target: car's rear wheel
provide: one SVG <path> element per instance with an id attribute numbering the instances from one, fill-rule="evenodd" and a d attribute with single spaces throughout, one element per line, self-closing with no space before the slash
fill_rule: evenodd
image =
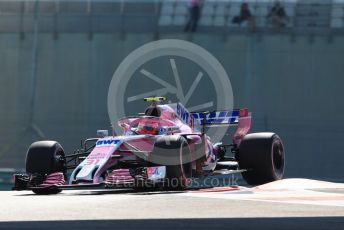
<path id="1" fill-rule="evenodd" d="M 170 136 L 165 136 L 158 139 L 155 144 L 154 149 L 151 155 L 153 162 L 162 165 L 166 165 L 166 179 L 164 182 L 164 187 L 170 189 L 184 189 L 188 187 L 191 183 L 192 171 L 191 152 L 187 140 L 183 136 L 174 135 Z"/>
<path id="2" fill-rule="evenodd" d="M 52 141 L 40 141 L 32 143 L 29 148 L 26 157 L 26 173 L 30 175 L 32 179 L 31 186 L 35 187 L 42 183 L 45 177 L 54 173 L 63 173 L 65 179 L 66 175 L 66 166 L 65 155 L 64 151 L 62 147 L 58 142 Z M 53 185 L 45 188 L 32 189 L 34 193 L 39 194 L 55 194 L 61 192 L 61 189 L 57 188 L 57 187 Z"/>
<path id="3" fill-rule="evenodd" d="M 250 134 L 247 134 L 240 143 L 236 158 L 238 161 L 240 169 L 246 169 L 247 171 L 243 172 L 242 175 L 246 182 L 251 185 L 257 185 L 266 183 L 281 179 L 283 178 L 285 165 L 285 156 L 284 149 L 282 141 L 279 136 L 273 133 L 254 133 Z"/>

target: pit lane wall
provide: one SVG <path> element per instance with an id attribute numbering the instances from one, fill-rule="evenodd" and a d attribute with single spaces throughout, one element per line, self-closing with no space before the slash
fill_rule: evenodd
<path id="1" fill-rule="evenodd" d="M 218 59 L 229 74 L 233 89 L 235 107 L 249 107 L 253 114 L 253 131 L 275 131 L 283 138 L 287 155 L 286 176 L 344 180 L 343 173 L 344 156 L 343 152 L 344 126 L 343 88 L 344 82 L 344 37 L 319 37 L 280 35 L 231 35 L 225 39 L 221 36 L 216 35 L 194 34 L 192 41 L 206 49 Z M 110 128 L 107 107 L 107 95 L 110 82 L 114 72 L 122 60 L 132 51 L 145 43 L 153 41 L 154 36 L 150 33 L 120 35 L 116 34 L 94 34 L 92 40 L 84 33 L 62 34 L 56 39 L 50 34 L 39 33 L 37 51 L 37 74 L 36 85 L 32 80 L 33 52 L 33 36 L 28 33 L 22 41 L 16 33 L 1 33 L 0 38 L 0 130 L 0 167 L 23 168 L 27 146 L 33 141 L 41 139 L 37 134 L 36 127 L 48 138 L 60 141 L 68 153 L 79 146 L 79 140 L 96 135 L 96 130 Z M 202 103 L 209 98 L 214 98 L 216 94 L 206 91 L 210 81 L 205 77 L 200 84 L 200 90 L 191 96 L 195 104 Z M 186 61 L 181 65 L 182 79 L 186 91 L 194 79 L 191 64 Z M 147 69 L 153 66 L 154 72 L 171 79 L 166 80 L 174 84 L 171 70 L 165 67 L 162 59 L 160 64 L 148 63 Z M 142 76 L 137 78 L 136 86 L 160 88 Z M 127 114 L 135 114 L 141 112 L 145 105 L 133 106 L 123 101 L 128 105 Z M 180 33 L 176 34 L 161 35 L 160 39 L 167 38 L 190 39 L 189 35 Z M 127 87 L 126 96 L 133 94 L 135 87 Z M 34 95 L 34 108 L 30 103 L 30 97 Z M 30 117 L 32 113 L 34 126 L 30 126 Z M 175 95 L 167 94 L 172 100 L 176 100 Z"/>

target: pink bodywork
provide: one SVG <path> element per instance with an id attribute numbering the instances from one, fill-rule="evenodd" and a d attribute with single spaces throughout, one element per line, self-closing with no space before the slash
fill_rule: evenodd
<path id="1" fill-rule="evenodd" d="M 157 105 L 161 112 L 159 117 L 140 116 L 123 118 L 118 121 L 118 125 L 124 130 L 122 136 L 106 137 L 98 140 L 117 140 L 122 144 L 109 146 L 96 146 L 86 158 L 82 167 L 94 166 L 98 165 L 99 168 L 93 178 L 93 183 L 102 183 L 101 175 L 109 168 L 119 163 L 114 155 L 118 154 L 124 157 L 135 157 L 132 151 L 133 149 L 144 152 L 150 152 L 153 150 L 156 139 L 155 135 L 140 135 L 134 134 L 131 131 L 137 127 L 139 123 L 145 122 L 149 123 L 153 122 L 159 124 L 164 133 L 159 133 L 159 135 L 183 135 L 188 141 L 191 150 L 195 147 L 195 143 L 199 143 L 204 136 L 200 131 L 200 125 L 195 123 L 195 120 L 190 113 L 188 122 L 182 119 L 178 116 L 173 108 L 167 105 Z M 248 132 L 251 126 L 251 117 L 246 109 L 243 115 L 240 110 L 240 115 L 237 121 L 237 129 L 233 137 L 233 143 L 239 146 L 242 139 Z M 128 169 L 115 169 L 107 176 L 106 180 L 111 183 L 124 182 L 132 182 L 133 179 L 130 174 Z M 209 139 L 205 137 L 205 156 L 207 157 L 206 161 L 215 160 L 208 157 L 212 154 L 216 156 L 216 151 Z M 60 175 L 55 174 L 53 175 L 49 175 L 44 184 L 50 184 L 55 181 L 59 184 L 63 182 Z M 106 162 L 102 164 L 98 162 Z"/>
<path id="2" fill-rule="evenodd" d="M 149 117 L 141 116 L 124 118 L 119 120 L 118 124 L 123 130 L 123 136 L 118 136 L 118 138 L 127 136 L 129 137 L 134 135 L 130 133 L 131 129 L 135 129 L 138 125 L 145 122 L 149 124 L 153 122 L 159 124 L 159 127 L 170 129 L 170 132 L 163 134 L 166 135 L 183 135 L 188 139 L 191 150 L 194 146 L 194 143 L 200 141 L 202 133 L 199 130 L 200 126 L 196 124 L 194 126 L 195 121 L 192 116 L 190 123 L 194 125 L 191 127 L 179 118 L 171 107 L 164 105 L 158 107 L 161 111 L 160 117 Z M 125 139 L 124 144 L 121 145 L 121 150 L 120 155 L 125 156 L 133 155 L 129 148 L 133 148 L 141 151 L 152 152 L 156 140 L 153 135 L 145 135 L 137 139 Z M 236 131 L 233 137 L 233 143 L 239 146 L 242 139 L 248 132 L 251 126 L 251 117 L 246 109 L 244 115 L 239 116 Z M 108 154 L 116 154 L 117 150 L 115 153 L 109 153 L 110 148 L 105 147 L 97 148 L 97 152 L 93 151 L 87 158 L 96 160 L 103 157 L 108 158 L 108 162 L 103 166 L 104 170 L 100 170 L 95 176 L 94 183 L 99 182 L 98 178 L 107 168 L 116 163 L 116 160 L 112 159 Z M 114 171 L 108 176 L 108 180 L 114 182 L 119 181 L 128 182 L 132 180 L 129 171 L 126 169 L 119 169 Z M 212 146 L 213 145 L 208 139 L 205 144 L 206 156 L 210 156 L 208 145 Z M 211 159 L 207 159 L 208 162 Z M 127 150 L 129 151 L 122 151 Z"/>

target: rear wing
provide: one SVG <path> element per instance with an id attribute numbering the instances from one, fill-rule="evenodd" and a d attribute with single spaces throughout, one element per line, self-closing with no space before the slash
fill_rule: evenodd
<path id="1" fill-rule="evenodd" d="M 232 138 L 234 144 L 238 146 L 244 137 L 249 131 L 251 127 L 251 114 L 246 107 L 242 109 L 236 109 L 232 111 L 224 111 L 202 112 L 197 112 L 192 114 L 195 120 L 202 128 L 202 133 L 204 133 L 204 128 L 208 127 L 227 126 L 238 126 Z"/>
<path id="2" fill-rule="evenodd" d="M 247 134 L 251 127 L 251 114 L 247 108 L 240 109 L 236 109 L 231 111 L 224 111 L 202 112 L 190 112 L 180 103 L 169 105 L 175 110 L 177 117 L 194 129 L 198 129 L 201 128 L 201 132 L 204 133 L 206 127 L 227 126 L 238 126 L 233 137 L 233 144 L 239 145 L 243 137 Z"/>
<path id="3" fill-rule="evenodd" d="M 238 125 L 239 123 L 239 119 L 242 118 L 247 117 L 251 117 L 251 113 L 249 113 L 247 108 L 242 108 L 244 109 L 237 109 L 230 111 L 225 111 L 201 112 L 197 112 L 191 113 L 198 124 L 206 127 L 227 126 L 234 125 Z"/>

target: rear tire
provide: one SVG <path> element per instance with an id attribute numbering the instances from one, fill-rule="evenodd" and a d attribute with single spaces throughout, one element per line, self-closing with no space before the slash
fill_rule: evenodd
<path id="1" fill-rule="evenodd" d="M 192 175 L 192 171 L 191 152 L 188 144 L 186 139 L 182 136 L 173 135 L 171 136 L 165 136 L 158 139 L 155 144 L 154 150 L 151 154 L 153 159 L 162 159 L 162 162 L 158 162 L 162 165 L 166 165 L 166 179 L 164 183 L 164 187 L 170 189 L 186 189 L 190 184 Z M 158 163 L 156 160 L 153 160 L 154 163 Z M 163 162 L 165 160 L 170 162 Z"/>
<path id="2" fill-rule="evenodd" d="M 57 172 L 62 172 L 66 179 L 66 166 L 65 155 L 64 151 L 62 147 L 58 142 L 52 141 L 39 141 L 33 143 L 29 148 L 26 157 L 26 173 L 30 175 L 40 175 L 43 177 L 50 174 Z M 33 189 L 33 192 L 37 194 L 55 194 L 61 192 L 61 189 L 51 187 L 46 189 Z"/>
<path id="3" fill-rule="evenodd" d="M 247 134 L 240 143 L 236 158 L 238 161 L 240 169 L 245 169 L 248 171 L 241 173 L 246 182 L 251 185 L 258 185 L 282 179 L 283 177 L 285 165 L 285 156 L 284 149 L 282 141 L 279 136 L 273 133 L 255 133 L 251 134 Z"/>

